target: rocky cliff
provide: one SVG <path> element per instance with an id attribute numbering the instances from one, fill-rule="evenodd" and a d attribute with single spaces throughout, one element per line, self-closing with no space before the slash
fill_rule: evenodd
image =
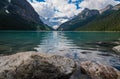
<path id="1" fill-rule="evenodd" d="M 0 0 L 0 30 L 46 30 L 46 28 L 47 26 L 43 24 L 43 22 L 39 19 L 39 15 L 38 15 L 30 4 L 25 0 Z"/>
<path id="2" fill-rule="evenodd" d="M 111 5 L 109 5 L 99 11 L 101 14 L 109 11 L 113 9 L 113 6 Z"/>

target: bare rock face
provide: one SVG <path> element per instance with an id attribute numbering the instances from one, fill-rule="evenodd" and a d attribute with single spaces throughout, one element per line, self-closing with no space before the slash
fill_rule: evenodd
<path id="1" fill-rule="evenodd" d="M 112 10 L 113 6 L 109 4 L 109 5 L 99 11 L 101 14 L 105 12 L 107 12 L 111 10 Z"/>
<path id="2" fill-rule="evenodd" d="M 120 4 L 118 4 L 112 8 L 114 9 L 112 10 L 119 10 L 120 8 Z"/>
<path id="3" fill-rule="evenodd" d="M 116 53 L 120 53 L 120 45 L 118 46 L 113 47 L 113 49 Z"/>
<path id="4" fill-rule="evenodd" d="M 38 53 L 30 52 L 27 52 L 23 53 L 18 53 L 13 55 L 7 56 L 1 56 L 0 59 L 0 79 L 69 79 L 70 75 L 72 74 L 76 67 L 76 66 L 75 62 L 71 59 L 65 57 L 59 56 L 47 55 L 43 55 Z"/>
<path id="5" fill-rule="evenodd" d="M 103 65 L 102 64 L 94 63 L 90 61 L 85 61 L 87 62 L 82 62 L 81 65 L 81 69 L 82 73 L 89 75 L 91 78 L 92 79 L 120 79 L 119 75 L 119 71 L 118 71 L 112 67 Z"/>

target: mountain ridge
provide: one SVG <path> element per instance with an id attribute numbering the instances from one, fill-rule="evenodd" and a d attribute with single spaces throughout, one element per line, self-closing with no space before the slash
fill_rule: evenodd
<path id="1" fill-rule="evenodd" d="M 43 23 L 40 19 L 38 14 L 37 13 L 29 3 L 25 0 L 6 0 L 2 1 L 2 0 L 0 2 L 0 30 L 45 30 L 49 29 L 47 28 L 48 26 Z"/>
<path id="2" fill-rule="evenodd" d="M 78 25 L 84 25 L 85 24 L 85 22 L 88 23 L 90 20 L 94 19 L 99 14 L 99 11 L 96 10 L 90 10 L 86 8 L 82 12 L 78 14 L 79 15 L 70 20 L 70 21 L 63 23 L 62 25 L 60 25 L 60 27 L 57 30 L 65 30 L 65 31 L 71 31 L 71 30 L 74 30 L 75 28 L 80 27 Z M 75 24 L 75 27 L 73 27 L 73 24 Z M 70 27 L 64 27 L 64 26 L 70 26 Z M 72 23 L 74 23 L 72 24 Z"/>
<path id="3" fill-rule="evenodd" d="M 89 20 L 88 16 L 86 16 L 86 20 L 83 19 L 82 21 L 81 17 L 78 16 L 80 16 L 79 13 L 76 17 L 69 21 L 64 23 L 61 25 L 60 26 L 57 30 L 70 31 L 68 30 L 73 31 L 117 31 L 119 30 L 120 32 L 120 29 L 117 28 L 120 28 L 120 17 L 119 19 L 120 15 L 120 4 L 118 4 L 115 6 L 109 5 L 104 8 L 101 10 L 99 10 L 99 14 L 98 14 L 90 19 Z M 84 11 L 83 9 L 82 13 L 85 14 L 83 11 Z M 90 12 L 93 10 L 88 11 Z M 96 11 L 98 11 L 97 9 Z"/>
<path id="4" fill-rule="evenodd" d="M 77 28 L 74 30 L 79 31 L 120 31 L 120 4 L 119 4 L 115 6 L 112 6 L 114 7 L 110 9 L 105 11 L 106 12 L 104 12 L 91 22 L 90 22 L 84 26 L 82 27 Z"/>

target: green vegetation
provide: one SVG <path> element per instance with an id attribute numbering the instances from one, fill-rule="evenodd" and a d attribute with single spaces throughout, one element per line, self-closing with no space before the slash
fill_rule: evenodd
<path id="1" fill-rule="evenodd" d="M 76 28 L 76 31 L 120 31 L 120 10 L 115 10 L 117 11 L 113 10 L 111 11 L 108 13 L 108 12 L 101 15 L 97 17 L 97 18 L 83 26 L 81 26 L 78 28 Z"/>

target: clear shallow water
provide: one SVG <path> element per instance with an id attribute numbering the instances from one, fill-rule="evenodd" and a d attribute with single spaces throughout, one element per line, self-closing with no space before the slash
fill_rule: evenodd
<path id="1" fill-rule="evenodd" d="M 26 32 L 10 31 L 0 31 L 0 54 L 11 54 L 19 52 L 28 51 L 36 51 L 39 53 L 44 53 L 60 55 L 65 56 L 72 58 L 77 61 L 85 61 L 87 60 L 99 62 L 104 64 L 113 66 L 119 69 L 120 69 L 120 55 L 118 54 L 117 54 L 111 50 L 112 47 L 99 46 L 94 43 L 98 42 L 102 42 L 100 41 L 107 42 L 114 41 L 120 39 L 120 33 L 118 32 L 55 32 L 57 31 L 51 32 L 34 32 L 30 31 Z"/>

